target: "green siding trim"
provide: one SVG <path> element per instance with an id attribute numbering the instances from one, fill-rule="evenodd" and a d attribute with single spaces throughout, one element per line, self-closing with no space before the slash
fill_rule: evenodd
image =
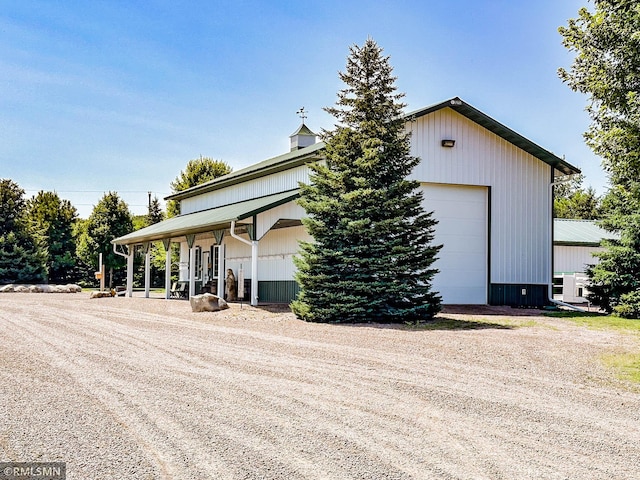
<path id="1" fill-rule="evenodd" d="M 300 289 L 298 283 L 293 280 L 288 281 L 258 281 L 258 298 L 260 303 L 284 303 L 288 304 L 296 298 Z"/>
<path id="2" fill-rule="evenodd" d="M 548 297 L 548 285 L 544 284 L 501 284 L 491 283 L 489 291 L 489 305 L 506 305 L 516 307 L 542 307 L 549 304 Z M 524 295 L 522 294 L 523 288 L 526 292 Z"/>

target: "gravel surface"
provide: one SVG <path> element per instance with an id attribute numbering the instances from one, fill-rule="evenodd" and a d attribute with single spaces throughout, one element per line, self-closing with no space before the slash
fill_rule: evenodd
<path id="1" fill-rule="evenodd" d="M 445 316 L 459 320 L 458 329 L 431 329 L 372 325 L 343 326 L 302 323 L 286 312 L 232 305 L 230 311 L 192 314 L 188 302 L 135 298 L 88 299 L 88 294 L 15 294 L 0 294 L 0 461 L 66 461 L 69 479 L 640 479 L 640 392 L 612 375 L 598 360 L 605 353 L 639 350 L 640 340 L 630 335 L 582 328 L 564 320 L 530 316 L 489 316 L 493 309 L 475 317 L 452 309 Z"/>

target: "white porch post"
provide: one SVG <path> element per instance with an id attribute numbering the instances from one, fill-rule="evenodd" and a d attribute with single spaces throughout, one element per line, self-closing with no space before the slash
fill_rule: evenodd
<path id="1" fill-rule="evenodd" d="M 224 234 L 224 229 L 220 229 L 218 230 L 214 230 L 213 232 L 218 252 L 218 263 L 217 268 L 218 272 L 217 281 L 217 290 L 216 295 L 220 298 L 224 298 L 224 281 L 225 277 L 224 266 L 224 246 L 223 242 Z"/>
<path id="2" fill-rule="evenodd" d="M 189 297 L 195 296 L 195 250 L 194 246 L 195 242 L 195 235 L 186 235 L 187 241 L 189 249 Z"/>
<path id="3" fill-rule="evenodd" d="M 258 306 L 258 255 L 258 241 L 253 239 L 251 243 L 252 251 L 252 264 L 251 293 L 251 306 Z"/>
<path id="4" fill-rule="evenodd" d="M 142 245 L 145 252 L 145 271 L 144 275 L 145 291 L 145 298 L 149 298 L 150 296 L 150 249 L 151 245 L 150 242 L 146 242 Z"/>
<path id="5" fill-rule="evenodd" d="M 250 227 L 249 237 L 253 239 L 249 241 L 239 236 L 235 232 L 235 221 L 231 221 L 230 235 L 234 238 L 246 244 L 251 246 L 252 255 L 251 264 L 251 298 L 250 302 L 251 306 L 258 306 L 258 240 L 254 239 L 253 238 L 256 232 L 256 218 L 254 215 L 254 223 Z"/>
<path id="6" fill-rule="evenodd" d="M 127 296 L 132 298 L 133 284 L 134 257 L 134 245 L 127 245 L 128 254 L 127 259 L 127 284 L 126 282 Z"/>
<path id="7" fill-rule="evenodd" d="M 218 250 L 218 268 L 217 291 L 217 296 L 224 299 L 224 284 L 225 278 L 224 265 L 225 245 L 220 243 Z"/>
<path id="8" fill-rule="evenodd" d="M 171 239 L 163 239 L 163 245 L 166 251 L 165 262 L 165 299 L 170 299 L 171 281 Z"/>

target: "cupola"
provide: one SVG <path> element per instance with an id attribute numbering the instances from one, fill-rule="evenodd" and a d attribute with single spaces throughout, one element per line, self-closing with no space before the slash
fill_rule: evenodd
<path id="1" fill-rule="evenodd" d="M 297 113 L 301 116 L 302 120 L 302 124 L 300 126 L 290 137 L 291 152 L 292 151 L 298 150 L 312 145 L 316 143 L 316 139 L 317 135 L 313 132 L 305 125 L 304 121 L 306 117 L 306 113 L 303 106 Z"/>

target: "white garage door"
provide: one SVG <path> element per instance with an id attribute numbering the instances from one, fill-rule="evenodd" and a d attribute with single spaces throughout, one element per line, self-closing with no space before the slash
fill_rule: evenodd
<path id="1" fill-rule="evenodd" d="M 487 248 L 487 187 L 475 187 L 435 184 L 423 184 L 424 196 L 424 206 L 427 211 L 434 211 L 434 216 L 439 222 L 436 228 L 434 244 L 444 244 L 435 266 L 441 271 L 434 277 L 433 286 L 434 290 L 440 292 L 444 304 L 487 304 L 487 265 L 488 261 Z"/>

